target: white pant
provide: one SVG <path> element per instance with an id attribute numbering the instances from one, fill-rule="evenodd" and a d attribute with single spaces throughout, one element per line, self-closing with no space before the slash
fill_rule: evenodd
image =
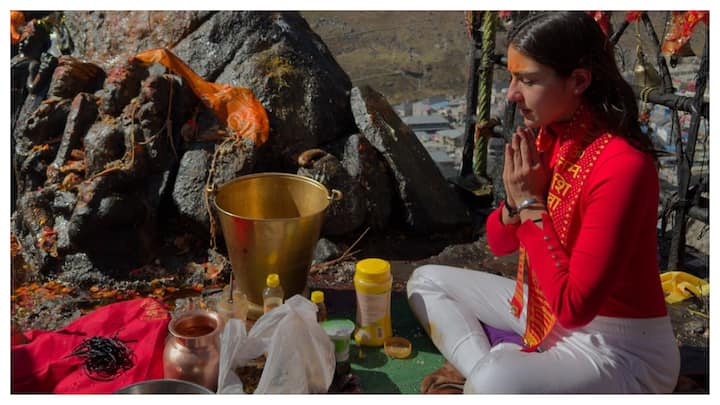
<path id="1" fill-rule="evenodd" d="M 501 343 L 491 348 L 486 334 L 478 320 L 490 326 L 522 335 L 525 329 L 526 305 L 519 319 L 511 314 L 509 301 L 514 291 L 515 280 L 483 272 L 436 265 L 426 265 L 416 269 L 407 284 L 409 303 L 414 313 L 444 357 L 466 377 L 464 393 L 668 393 L 673 391 L 679 375 L 680 356 L 669 317 L 635 319 L 598 316 L 582 328 L 566 329 L 557 324 L 542 344 L 539 352 L 521 352 L 521 347 L 512 343 Z"/>

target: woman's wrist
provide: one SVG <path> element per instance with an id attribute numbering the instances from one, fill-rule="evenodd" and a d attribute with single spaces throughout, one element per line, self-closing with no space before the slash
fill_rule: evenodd
<path id="1" fill-rule="evenodd" d="M 531 220 L 537 223 L 541 226 L 542 220 L 542 214 L 547 211 L 544 198 L 535 196 L 527 196 L 529 197 L 520 199 L 517 205 L 515 218 L 519 218 L 519 222 L 523 223 L 528 220 Z"/>
<path id="2" fill-rule="evenodd" d="M 543 214 L 548 212 L 545 206 L 541 204 L 535 204 L 537 205 L 530 206 L 524 209 L 519 212 L 520 222 L 523 223 L 528 220 L 532 221 L 541 226 L 542 222 Z"/>
<path id="3" fill-rule="evenodd" d="M 501 211 L 501 220 L 504 225 L 516 225 L 520 223 L 520 217 L 517 215 L 516 210 L 506 198 L 503 203 L 503 208 Z"/>

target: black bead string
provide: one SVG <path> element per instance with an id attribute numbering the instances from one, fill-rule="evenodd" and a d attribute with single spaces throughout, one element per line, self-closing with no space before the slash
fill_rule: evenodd
<path id="1" fill-rule="evenodd" d="M 83 340 L 73 351 L 69 356 L 79 357 L 83 359 L 83 370 L 88 377 L 97 381 L 108 381 L 113 379 L 134 366 L 133 358 L 135 357 L 134 352 L 125 345 L 123 341 L 117 338 L 117 333 L 112 337 L 94 336 Z"/>

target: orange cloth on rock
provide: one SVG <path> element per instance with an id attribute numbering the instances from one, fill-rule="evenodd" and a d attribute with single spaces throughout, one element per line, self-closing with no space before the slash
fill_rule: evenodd
<path id="1" fill-rule="evenodd" d="M 251 138 L 257 146 L 262 145 L 269 137 L 269 123 L 266 110 L 254 95 L 250 89 L 205 81 L 179 58 L 166 48 L 156 48 L 138 54 L 131 58 L 147 64 L 158 63 L 163 65 L 184 79 L 195 93 L 216 115 L 226 126 L 235 132 L 235 136 Z"/>
<path id="2" fill-rule="evenodd" d="M 11 13 L 11 22 L 10 26 L 11 32 L 11 44 L 15 45 L 19 43 L 22 37 L 20 30 L 21 27 L 25 25 L 26 21 L 23 12 L 19 11 L 14 11 L 14 9 Z"/>

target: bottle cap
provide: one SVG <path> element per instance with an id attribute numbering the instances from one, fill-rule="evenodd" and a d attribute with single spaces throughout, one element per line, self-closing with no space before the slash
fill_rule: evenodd
<path id="1" fill-rule="evenodd" d="M 380 280 L 385 278 L 390 271 L 390 263 L 386 260 L 374 258 L 369 258 L 358 261 L 356 265 L 356 272 L 362 276 L 369 279 L 374 280 Z"/>
<path id="2" fill-rule="evenodd" d="M 279 276 L 277 273 L 272 273 L 267 276 L 266 281 L 266 285 L 273 288 L 278 287 L 280 283 Z"/>
<path id="3" fill-rule="evenodd" d="M 314 303 L 320 303 L 324 301 L 324 295 L 323 291 L 322 291 L 316 290 L 318 291 L 313 291 L 311 294 L 311 301 Z"/>

